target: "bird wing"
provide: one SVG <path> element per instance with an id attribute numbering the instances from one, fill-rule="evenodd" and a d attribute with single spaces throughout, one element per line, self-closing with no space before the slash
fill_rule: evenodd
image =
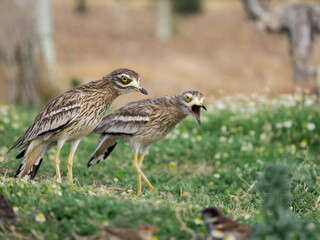
<path id="1" fill-rule="evenodd" d="M 39 136 L 49 133 L 53 134 L 60 131 L 73 121 L 79 116 L 81 108 L 79 98 L 72 97 L 67 91 L 66 93 L 55 99 L 45 106 L 36 117 L 33 123 L 27 130 L 13 145 L 9 150 L 8 153 L 12 150 L 20 146 L 25 143 L 34 139 Z"/>
<path id="2" fill-rule="evenodd" d="M 144 101 L 133 102 L 128 104 L 102 119 L 102 120 L 98 126 L 93 132 L 95 133 L 102 134 L 100 133 L 111 135 L 126 135 L 130 136 L 135 134 L 141 130 L 146 123 L 148 123 L 151 119 L 152 105 L 148 104 L 148 101 L 144 100 Z"/>
<path id="3" fill-rule="evenodd" d="M 113 236 L 117 237 L 121 239 L 132 240 L 138 240 L 142 239 L 138 231 L 134 228 L 118 228 L 114 227 L 114 228 L 109 227 L 105 227 L 104 229 L 105 231 Z"/>
<path id="4" fill-rule="evenodd" d="M 223 231 L 239 231 L 239 232 L 243 231 L 247 231 L 251 228 L 239 222 L 226 217 L 221 217 L 220 216 L 219 221 L 218 220 L 215 224 L 215 225 L 220 227 L 218 228 Z"/>

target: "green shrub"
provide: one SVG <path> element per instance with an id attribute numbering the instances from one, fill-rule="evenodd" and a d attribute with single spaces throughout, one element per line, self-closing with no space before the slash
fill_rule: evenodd
<path id="1" fill-rule="evenodd" d="M 317 239 L 320 228 L 319 224 L 317 224 L 308 219 L 302 220 L 298 219 L 294 211 L 290 211 L 290 203 L 292 200 L 292 195 L 290 191 L 291 187 L 289 170 L 284 164 L 270 164 L 265 168 L 263 177 L 257 187 L 262 199 L 261 208 L 261 222 L 254 228 L 252 239 L 260 239 L 275 240 L 279 239 L 288 240 L 297 239 L 295 240 L 312 239 Z"/>
<path id="2" fill-rule="evenodd" d="M 191 14 L 200 12 L 202 8 L 202 1 L 200 0 L 172 0 L 173 2 L 173 10 L 175 13 L 184 14 Z"/>
<path id="3" fill-rule="evenodd" d="M 81 84 L 81 80 L 77 77 L 72 77 L 70 82 L 71 88 L 76 88 L 80 86 Z"/>

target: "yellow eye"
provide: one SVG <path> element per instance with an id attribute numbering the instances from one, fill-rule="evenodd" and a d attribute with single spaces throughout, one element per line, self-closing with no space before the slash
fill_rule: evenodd
<path id="1" fill-rule="evenodd" d="M 188 96 L 187 95 L 185 100 L 188 102 L 192 101 L 190 100 L 192 99 Z"/>
<path id="2" fill-rule="evenodd" d="M 121 78 L 124 83 L 126 83 L 128 80 L 129 79 L 125 76 L 121 76 L 123 77 Z"/>

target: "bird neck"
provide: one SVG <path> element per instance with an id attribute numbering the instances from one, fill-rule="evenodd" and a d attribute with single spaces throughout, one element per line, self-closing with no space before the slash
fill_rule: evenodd
<path id="1" fill-rule="evenodd" d="M 107 81 L 105 80 L 101 80 L 98 87 L 100 90 L 99 89 L 99 94 L 105 103 L 106 109 L 112 104 L 115 99 L 121 95 L 122 95 L 118 88 L 117 89 L 111 81 L 112 80 Z"/>
<path id="2" fill-rule="evenodd" d="M 79 87 L 80 90 L 81 88 L 81 91 L 93 96 L 96 101 L 101 103 L 101 104 L 105 109 L 106 110 L 112 103 L 117 97 L 121 95 L 120 91 L 115 87 L 111 79 L 102 78 L 102 79 L 90 82 Z"/>
<path id="3" fill-rule="evenodd" d="M 179 120 L 180 121 L 182 120 L 189 115 L 187 111 L 184 110 L 184 106 L 182 102 L 181 104 L 181 100 L 179 95 L 173 95 L 175 96 L 171 96 L 171 100 L 170 102 L 171 104 L 175 109 L 174 113 Z"/>

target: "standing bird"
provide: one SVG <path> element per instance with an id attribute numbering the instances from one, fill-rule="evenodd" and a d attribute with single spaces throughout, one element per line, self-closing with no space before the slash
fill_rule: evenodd
<path id="1" fill-rule="evenodd" d="M 152 192 L 154 188 L 141 170 L 142 163 L 145 155 L 151 144 L 166 136 L 184 118 L 189 115 L 194 115 L 200 124 L 200 107 L 206 109 L 203 103 L 204 97 L 199 91 L 187 91 L 180 95 L 168 96 L 156 99 L 148 99 L 129 103 L 103 119 L 98 126 L 93 132 L 101 135 L 97 148 L 88 163 L 88 167 L 98 162 L 102 159 L 106 159 L 115 147 L 119 139 L 123 139 L 129 142 L 134 151 L 133 165 L 138 175 L 138 194 L 141 194 L 141 175 Z M 138 154 L 140 146 L 143 146 L 142 152 L 138 161 Z"/>
<path id="2" fill-rule="evenodd" d="M 251 234 L 251 228 L 239 222 L 226 217 L 225 217 L 217 207 L 208 207 L 202 211 L 203 216 L 207 225 L 207 228 L 210 233 L 211 236 L 215 238 L 222 238 L 226 240 L 229 239 L 240 240 L 248 238 Z"/>
<path id="3" fill-rule="evenodd" d="M 36 117 L 33 123 L 27 130 L 13 145 L 9 150 L 7 154 L 12 150 L 20 147 L 20 153 L 16 158 L 23 158 L 22 162 L 17 171 L 15 176 L 20 178 L 31 179 L 35 177 L 47 148 L 53 146 L 57 145 L 57 151 L 54 160 L 58 182 L 61 182 L 61 177 L 59 167 L 60 162 L 59 157 L 60 151 L 65 142 L 70 142 L 71 149 L 67 164 L 69 177 L 69 182 L 73 183 L 72 171 L 73 159 L 74 153 L 83 137 L 95 129 L 103 117 L 105 112 L 115 99 L 119 96 L 130 92 L 137 91 L 147 95 L 147 91 L 140 85 L 140 77 L 138 73 L 128 69 L 123 68 L 115 70 L 101 79 L 90 82 L 72 90 L 66 92 L 46 105 Z"/>

